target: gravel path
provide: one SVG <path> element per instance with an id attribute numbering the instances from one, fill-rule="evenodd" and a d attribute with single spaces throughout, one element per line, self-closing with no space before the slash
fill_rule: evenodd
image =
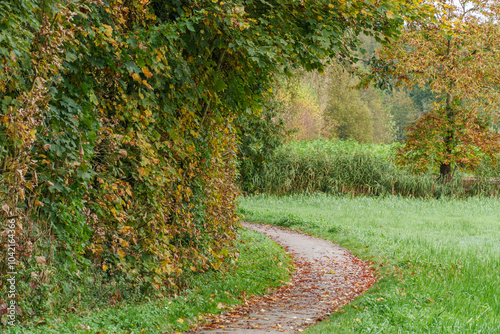
<path id="1" fill-rule="evenodd" d="M 233 334 L 260 333 L 296 333 L 328 316 L 340 306 L 349 302 L 374 284 L 375 278 L 369 264 L 357 258 L 347 250 L 331 242 L 296 232 L 268 225 L 243 223 L 243 227 L 265 234 L 282 246 L 294 257 L 296 269 L 289 284 L 278 289 L 273 295 L 260 298 L 216 317 L 214 321 L 190 333 L 203 334 L 218 334 L 229 333 Z"/>

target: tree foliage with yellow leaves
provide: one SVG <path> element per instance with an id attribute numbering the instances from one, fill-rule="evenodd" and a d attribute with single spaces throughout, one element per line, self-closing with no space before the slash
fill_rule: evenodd
<path id="1" fill-rule="evenodd" d="M 473 170 L 486 155 L 492 157 L 500 151 L 499 136 L 491 130 L 492 122 L 498 120 L 498 111 L 500 107 L 500 68 L 498 61 L 500 54 L 500 3 L 496 0 L 461 0 L 422 3 L 430 14 L 425 20 L 408 20 L 399 41 L 386 45 L 380 54 L 381 58 L 388 66 L 379 68 L 378 74 L 383 75 L 389 73 L 400 83 L 410 88 L 416 85 L 429 87 L 438 97 L 431 110 L 421 116 L 415 124 L 410 127 L 406 144 L 399 153 L 399 163 L 404 164 L 411 164 L 418 170 L 426 170 L 429 165 L 439 170 L 440 177 L 445 181 L 450 179 L 454 169 Z"/>

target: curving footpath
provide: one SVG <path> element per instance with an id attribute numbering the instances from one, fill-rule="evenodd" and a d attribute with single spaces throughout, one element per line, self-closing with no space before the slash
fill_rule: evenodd
<path id="1" fill-rule="evenodd" d="M 272 295 L 258 298 L 223 314 L 215 317 L 213 321 L 200 328 L 190 331 L 190 333 L 206 334 L 287 333 L 296 333 L 301 332 L 307 327 L 322 320 L 333 312 L 340 306 L 346 304 L 365 291 L 375 283 L 375 278 L 369 263 L 361 260 L 345 249 L 331 242 L 296 232 L 268 225 L 258 224 L 242 223 L 243 227 L 265 234 L 276 242 L 284 247 L 287 252 L 293 256 L 296 268 L 291 281 L 285 286 L 280 288 Z"/>

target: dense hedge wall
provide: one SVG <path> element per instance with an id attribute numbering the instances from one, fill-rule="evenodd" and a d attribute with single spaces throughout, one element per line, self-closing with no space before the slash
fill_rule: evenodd
<path id="1" fill-rule="evenodd" d="M 233 183 L 235 172 L 235 132 L 231 122 L 235 114 L 219 103 L 214 109 L 209 108 L 212 87 L 197 88 L 202 75 L 212 77 L 216 75 L 214 67 L 200 65 L 186 52 L 190 40 L 179 36 L 190 31 L 190 21 L 164 22 L 142 3 L 117 1 L 106 3 L 99 1 L 33 1 L 2 4 L 2 45 L 2 75 L 0 85 L 2 95 L 1 144 L 0 155 L 3 169 L 0 184 L 3 218 L 12 217 L 18 222 L 17 257 L 22 262 L 39 255 L 75 271 L 77 265 L 92 263 L 111 273 L 121 271 L 132 279 L 144 280 L 156 286 L 173 284 L 183 270 L 200 270 L 219 266 L 227 251 L 227 241 L 233 237 L 235 189 Z"/>

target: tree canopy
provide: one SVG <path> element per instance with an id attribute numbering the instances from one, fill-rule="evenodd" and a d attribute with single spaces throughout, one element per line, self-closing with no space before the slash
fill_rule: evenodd
<path id="1" fill-rule="evenodd" d="M 438 168 L 443 179 L 449 179 L 453 168 L 472 170 L 487 155 L 491 156 L 499 151 L 499 136 L 491 130 L 492 121 L 497 120 L 500 107 L 500 68 L 498 64 L 500 53 L 500 31 L 498 23 L 500 7 L 497 1 L 462 0 L 424 3 L 429 9 L 429 18 L 416 21 L 407 21 L 401 37 L 397 42 L 387 45 L 381 53 L 381 57 L 389 66 L 380 68 L 380 73 L 389 72 L 399 82 L 411 88 L 416 85 L 429 88 L 437 97 L 432 109 L 424 114 L 410 129 L 406 143 L 400 154 L 400 162 L 413 164 L 417 170 L 425 170 L 429 164 Z"/>

